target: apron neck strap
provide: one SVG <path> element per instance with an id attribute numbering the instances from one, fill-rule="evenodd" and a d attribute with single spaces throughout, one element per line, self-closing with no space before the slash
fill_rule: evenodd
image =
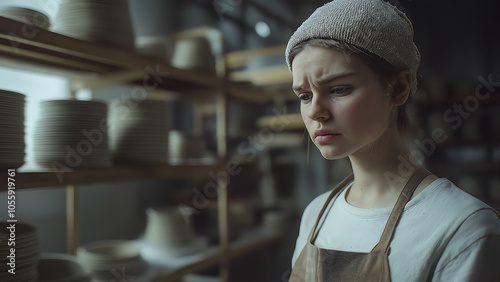
<path id="1" fill-rule="evenodd" d="M 424 168 L 420 168 L 414 173 L 405 185 L 397 200 L 396 204 L 392 210 L 379 242 L 373 249 L 372 252 L 381 252 L 388 253 L 390 243 L 397 225 L 406 205 L 411 198 L 414 192 L 424 178 L 431 174 L 429 171 Z"/>
<path id="2" fill-rule="evenodd" d="M 335 187 L 329 195 L 328 199 L 325 202 L 318 216 L 315 224 L 310 233 L 309 238 L 310 241 L 313 245 L 319 232 L 318 226 L 322 218 L 324 222 L 323 215 L 324 213 L 332 199 L 336 198 L 347 186 L 347 185 L 353 181 L 354 177 L 352 173 L 351 173 Z"/>

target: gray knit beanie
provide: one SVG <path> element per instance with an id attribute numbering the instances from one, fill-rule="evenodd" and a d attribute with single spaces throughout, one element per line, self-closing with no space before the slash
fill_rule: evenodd
<path id="1" fill-rule="evenodd" d="M 416 76 L 420 61 L 420 54 L 413 41 L 414 34 L 412 25 L 408 18 L 395 6 L 382 0 L 334 0 L 317 9 L 295 32 L 289 40 L 285 53 L 287 65 L 291 71 L 290 51 L 298 44 L 309 39 L 332 39 L 350 44 L 363 49 L 376 55 L 398 68 L 407 68 L 412 76 L 412 94 L 416 91 L 417 82 Z"/>

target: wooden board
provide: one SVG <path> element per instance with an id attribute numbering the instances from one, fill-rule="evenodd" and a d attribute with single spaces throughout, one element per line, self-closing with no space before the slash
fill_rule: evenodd
<path id="1" fill-rule="evenodd" d="M 21 189 L 25 189 L 49 187 L 63 187 L 67 185 L 75 185 L 99 183 L 126 181 L 145 179 L 187 178 L 208 176 L 209 172 L 225 169 L 223 166 L 217 164 L 213 165 L 172 165 L 150 166 L 129 166 L 100 169 L 77 169 L 73 171 L 67 171 L 62 170 L 56 171 L 28 172 L 17 172 L 16 178 L 16 190 Z M 7 191 L 6 173 L 2 173 L 2 183 L 0 187 L 0 191 Z"/>

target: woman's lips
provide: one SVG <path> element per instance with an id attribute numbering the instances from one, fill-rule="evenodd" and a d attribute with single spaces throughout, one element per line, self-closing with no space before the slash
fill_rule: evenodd
<path id="1" fill-rule="evenodd" d="M 331 142 L 341 135 L 342 134 L 331 133 L 327 133 L 329 134 L 324 134 L 316 135 L 315 140 L 317 144 L 326 144 Z"/>
<path id="2" fill-rule="evenodd" d="M 315 140 L 317 144 L 326 144 L 331 142 L 341 135 L 341 134 L 331 131 L 323 129 L 319 129 L 314 132 L 314 140 Z"/>

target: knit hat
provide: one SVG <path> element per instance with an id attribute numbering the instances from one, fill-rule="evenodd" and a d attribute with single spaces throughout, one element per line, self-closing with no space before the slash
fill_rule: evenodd
<path id="1" fill-rule="evenodd" d="M 412 77 L 412 94 L 416 91 L 417 82 L 416 75 L 420 60 L 420 54 L 413 41 L 414 32 L 410 20 L 396 7 L 382 0 L 334 0 L 317 9 L 295 32 L 289 40 L 285 53 L 287 65 L 291 71 L 290 51 L 298 44 L 309 39 L 332 39 L 350 44 L 374 54 L 385 60 L 395 67 L 409 69 Z"/>

